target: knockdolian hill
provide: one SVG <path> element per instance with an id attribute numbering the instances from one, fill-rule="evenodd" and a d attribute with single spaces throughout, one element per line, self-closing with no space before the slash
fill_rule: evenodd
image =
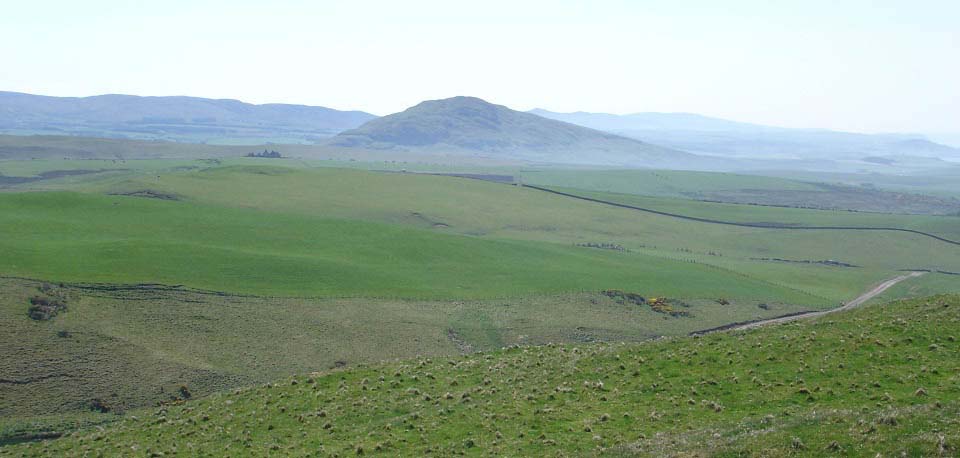
<path id="1" fill-rule="evenodd" d="M 332 139 L 330 145 L 341 147 L 429 152 L 540 162 L 671 167 L 681 167 L 710 162 L 711 159 L 576 125 L 514 110 L 473 97 L 454 97 L 448 99 L 425 101 L 402 112 L 372 120 L 357 128 L 343 132 Z"/>

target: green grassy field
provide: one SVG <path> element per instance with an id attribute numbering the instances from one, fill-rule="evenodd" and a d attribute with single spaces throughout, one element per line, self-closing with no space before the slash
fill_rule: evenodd
<path id="1" fill-rule="evenodd" d="M 813 233 L 780 232 L 766 229 L 725 227 L 684 221 L 550 195 L 537 191 L 457 178 L 325 169 L 288 171 L 277 176 L 242 167 L 227 167 L 192 173 L 179 173 L 153 181 L 117 180 L 92 189 L 101 192 L 125 192 L 146 187 L 177 194 L 206 203 L 228 206 L 252 207 L 264 211 L 319 213 L 337 217 L 430 227 L 437 223 L 448 225 L 444 231 L 484 237 L 537 240 L 566 243 L 613 241 L 629 248 L 658 247 L 655 251 L 707 253 L 711 251 L 737 257 L 778 257 L 792 259 L 854 259 L 853 264 L 902 268 L 910 261 L 923 265 L 955 266 L 956 248 L 923 242 L 916 246 L 912 235 L 882 233 L 872 234 L 835 232 Z M 868 225 L 878 222 L 869 215 L 845 212 L 823 212 L 822 222 Z M 917 218 L 916 227 L 950 233 L 954 219 Z M 788 213 L 794 209 L 768 209 L 775 212 L 769 216 L 791 223 L 805 218 Z M 879 253 L 874 248 L 879 242 L 893 251 Z M 890 222 L 908 224 L 913 218 L 902 217 Z M 257 193 L 239 193 L 237 189 L 258 189 Z M 884 240 L 898 240 L 892 245 Z"/>
<path id="2" fill-rule="evenodd" d="M 0 135 L 0 163 L 8 161 L 27 161 L 118 160 L 145 160 L 168 159 L 180 160 L 239 158 L 251 152 L 259 152 L 265 149 L 277 150 L 285 157 L 297 160 L 309 160 L 340 161 L 354 165 L 363 164 L 367 167 L 379 168 L 378 164 L 398 162 L 403 162 L 421 167 L 458 167 L 483 168 L 507 166 L 518 167 L 519 163 L 513 161 L 434 154 L 363 149 L 359 148 L 338 148 L 325 145 L 303 144 L 266 144 L 224 145 L 189 143 L 171 141 L 84 137 L 60 135 Z"/>
<path id="3" fill-rule="evenodd" d="M 698 201 L 694 200 L 664 197 L 653 197 L 582 190 L 578 189 L 557 187 L 552 189 L 592 198 L 688 216 L 740 223 L 789 225 L 798 226 L 842 226 L 865 227 L 889 227 L 919 230 L 954 240 L 960 240 L 960 216 L 914 215 L 791 208 Z"/>
<path id="4" fill-rule="evenodd" d="M 97 272 L 99 281 L 134 281 L 152 281 L 181 281 L 186 277 L 194 287 L 229 289 L 235 284 L 277 295 L 295 289 L 303 294 L 443 296 L 477 297 L 615 287 L 632 288 L 625 280 L 661 270 L 662 262 L 681 261 L 683 266 L 712 265 L 764 282 L 802 290 L 814 283 L 824 303 L 838 303 L 854 292 L 908 267 L 960 271 L 960 249 L 915 235 L 894 233 L 800 232 L 719 226 L 674 219 L 546 194 L 539 191 L 458 178 L 324 168 L 317 169 L 231 166 L 196 170 L 180 170 L 160 174 L 122 173 L 71 186 L 84 194 L 4 194 L 13 236 L 6 244 L 15 251 L 36 236 L 34 226 L 62 242 L 62 250 L 88 250 L 88 259 L 129 260 L 123 273 L 109 278 L 100 270 L 50 261 L 56 251 L 22 252 L 23 261 L 8 261 L 7 269 L 20 275 L 42 278 L 73 272 L 72 280 Z M 420 260 L 429 258 L 445 281 L 433 294 L 417 283 L 417 275 L 434 275 L 420 262 L 394 255 L 378 261 L 384 268 L 358 263 L 346 267 L 365 275 L 340 274 L 337 262 L 365 256 L 372 260 L 395 249 L 392 237 L 409 237 Z M 244 262 L 210 265 L 221 257 L 281 263 L 279 270 L 252 279 L 242 271 Z M 71 221 L 81 226 L 81 217 L 64 218 L 56 199 L 67 199 L 64 210 L 102 213 L 102 227 L 70 228 Z M 178 267 L 177 245 L 192 256 L 209 253 L 199 275 Z M 857 270 L 759 259 L 836 260 L 859 266 Z M 105 195 L 146 190 L 178 197 L 179 202 Z M 615 242 L 632 252 L 618 253 L 572 246 L 578 243 Z M 869 214 L 825 212 L 822 218 L 854 225 Z M 162 258 L 147 250 L 120 250 L 125 237 L 171 254 Z M 663 287 L 692 291 L 697 280 L 671 280 L 665 277 L 652 282 Z M 490 251 L 473 265 L 451 270 L 457 256 Z M 479 273 L 512 272 L 513 267 L 538 272 L 503 281 Z M 68 229 L 78 234 L 91 233 L 83 245 L 69 246 L 74 236 L 60 234 Z M 769 209 L 786 221 L 803 219 L 790 213 L 792 209 Z M 325 230 L 308 235 L 320 221 L 333 238 L 324 243 Z M 328 278 L 337 278 L 336 287 L 325 286 L 326 265 L 333 270 Z M 587 259 L 608 264 L 599 270 L 583 263 Z M 118 242 L 112 258 L 104 248 Z M 536 250 L 537 256 L 524 256 L 522 249 Z M 352 243 L 370 249 L 354 250 L 346 245 Z M 495 289 L 485 292 L 485 277 Z M 929 230 L 933 224 L 915 224 Z"/>
<path id="5" fill-rule="evenodd" d="M 116 420 L 115 413 L 89 413 L 93 404 L 124 412 L 176 397 L 184 385 L 194 398 L 300 373 L 416 356 L 438 357 L 511 345 L 555 342 L 638 341 L 661 335 L 675 336 L 724 324 L 834 306 L 909 268 L 960 271 L 960 248 L 913 234 L 836 231 L 800 232 L 706 224 L 592 203 L 530 189 L 469 179 L 398 172 L 408 167 L 402 163 L 229 158 L 217 160 L 69 161 L 0 161 L 0 171 L 7 177 L 30 177 L 55 170 L 115 170 L 14 184 L 0 194 L 0 275 L 5 381 L 0 394 L 0 441 Z M 951 219 L 711 204 L 686 200 L 599 193 L 603 196 L 700 216 L 843 225 L 901 223 L 946 235 L 956 231 Z M 27 317 L 28 300 L 40 283 L 11 277 L 26 277 L 63 285 L 72 297 L 69 311 L 39 323 Z M 930 275 L 903 283 L 885 294 L 886 299 L 960 290 L 956 276 Z M 650 306 L 616 302 L 600 292 L 609 289 L 669 298 L 682 317 L 653 311 Z M 477 169 L 451 165 L 424 165 L 439 172 L 505 173 L 510 167 Z M 114 291 L 118 286 L 143 283 L 185 286 L 207 292 L 156 286 Z M 834 259 L 857 267 L 819 264 Z M 619 249 L 590 248 L 603 243 Z"/>
<path id="6" fill-rule="evenodd" d="M 522 174 L 523 182 L 535 185 L 650 197 L 663 197 L 704 201 L 822 209 L 831 209 L 889 213 L 948 215 L 960 215 L 960 201 L 954 196 L 940 192 L 928 195 L 926 189 L 880 188 L 867 181 L 854 183 L 825 183 L 825 178 L 802 181 L 783 178 L 725 173 L 655 170 L 525 170 Z M 943 181 L 941 177 L 932 177 L 932 181 Z M 914 181 L 921 181 L 924 177 L 915 177 Z M 934 190 L 950 189 L 941 187 Z"/>
<path id="7" fill-rule="evenodd" d="M 876 173 L 862 174 L 794 171 L 784 170 L 763 172 L 769 175 L 789 179 L 809 181 L 820 181 L 842 183 L 855 186 L 860 186 L 865 184 L 885 189 L 950 197 L 960 198 L 960 164 L 954 162 L 943 163 L 939 170 L 930 170 L 925 173 L 899 174 L 884 174 Z"/>
<path id="8" fill-rule="evenodd" d="M 524 182 L 537 185 L 573 188 L 596 191 L 649 196 L 688 198 L 700 193 L 724 191 L 737 191 L 745 189 L 756 189 L 774 191 L 815 191 L 820 189 L 814 184 L 788 179 L 726 173 L 656 170 L 604 170 L 582 171 L 571 170 L 529 171 L 525 170 L 522 174 Z"/>
<path id="9" fill-rule="evenodd" d="M 0 176 L 13 177 L 35 177 L 41 173 L 78 170 L 95 171 L 115 171 L 150 173 L 176 172 L 186 169 L 202 169 L 226 166 L 267 166 L 291 168 L 336 168 L 399 172 L 404 171 L 430 173 L 466 173 L 511 175 L 519 173 L 517 166 L 499 165 L 463 164 L 419 161 L 395 160 L 367 161 L 352 160 L 347 158 L 336 158 L 332 157 L 324 159 L 298 158 L 266 159 L 262 158 L 232 157 L 214 157 L 205 159 L 74 159 L 0 160 Z M 62 181 L 48 179 L 42 183 L 32 182 L 29 187 L 45 186 L 61 184 Z M 257 152 L 253 147 L 247 149 Z"/>
<path id="10" fill-rule="evenodd" d="M 924 297 L 942 293 L 960 294 L 960 276 L 936 273 L 929 273 L 916 279 L 896 285 L 872 300 L 873 303 L 881 303 L 890 301 L 895 299 Z"/>
<path id="11" fill-rule="evenodd" d="M 239 158 L 202 160 L 192 159 L 144 159 L 134 160 L 112 159 L 40 160 L 10 160 L 0 161 L 0 175 L 8 177 L 34 177 L 46 172 L 81 170 L 96 171 L 140 171 L 146 173 L 162 170 L 173 170 L 185 168 L 199 168 L 212 166 L 223 160 L 232 161 L 246 161 L 253 163 L 255 159 Z"/>
<path id="12" fill-rule="evenodd" d="M 548 172 L 532 172 L 535 177 L 545 176 L 551 179 L 533 181 L 539 183 L 563 183 L 580 194 L 694 216 L 744 222 L 777 222 L 786 224 L 888 226 L 912 228 L 951 235 L 960 233 L 960 218 L 950 217 L 864 213 L 851 214 L 845 211 L 831 211 L 702 202 L 679 198 L 697 189 L 734 191 L 751 187 L 758 189 L 799 189 L 816 188 L 813 184 L 780 179 L 715 173 L 654 171 L 552 171 Z M 264 166 L 290 168 L 311 168 L 322 167 L 393 170 L 400 171 L 407 168 L 435 172 L 467 172 L 512 175 L 515 169 L 507 167 L 479 167 L 431 164 L 411 164 L 396 161 L 380 162 L 323 161 L 313 160 L 269 160 L 242 158 L 226 158 L 214 160 L 78 160 L 0 161 L 0 172 L 6 176 L 24 177 L 50 171 L 124 169 L 124 177 L 138 174 L 147 179 L 191 169 L 203 169 L 228 166 Z M 84 182 L 104 180 L 104 174 L 88 176 L 84 175 L 27 184 L 21 187 L 32 189 L 75 189 Z M 652 182 L 644 179 L 647 175 L 659 177 Z M 596 188 L 608 189 L 612 192 L 589 191 Z M 354 179 L 356 175 L 346 175 L 344 179 Z M 663 194 L 669 198 L 649 197 Z M 607 176 L 615 178 L 606 183 Z"/>
<path id="13" fill-rule="evenodd" d="M 635 253 L 622 253 L 526 240 L 485 239 L 385 224 L 324 217 L 322 213 L 287 214 L 136 197 L 67 193 L 20 193 L 0 196 L 0 228 L 6 235 L 0 243 L 6 255 L 0 262 L 0 269 L 8 275 L 69 281 L 184 284 L 199 288 L 268 295 L 392 297 L 466 299 L 618 288 L 671 296 L 751 298 L 813 303 L 821 301 L 794 291 L 705 266 Z"/>
<path id="14" fill-rule="evenodd" d="M 941 297 L 871 306 L 811 322 L 801 322 L 754 330 L 634 344 L 551 345 L 513 348 L 454 358 L 428 357 L 284 379 L 276 383 L 211 396 L 206 399 L 139 412 L 103 430 L 87 429 L 62 439 L 0 449 L 0 453 L 12 456 L 77 456 L 226 455 L 363 455 L 631 456 L 952 456 L 960 446 L 960 396 L 957 335 L 960 330 L 960 296 Z"/>

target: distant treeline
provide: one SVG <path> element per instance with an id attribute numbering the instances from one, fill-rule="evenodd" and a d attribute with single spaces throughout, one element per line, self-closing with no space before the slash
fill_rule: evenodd
<path id="1" fill-rule="evenodd" d="M 247 154 L 246 157 L 272 158 L 282 158 L 282 156 L 279 152 L 271 150 L 266 150 L 266 149 L 262 152 L 252 152 Z"/>

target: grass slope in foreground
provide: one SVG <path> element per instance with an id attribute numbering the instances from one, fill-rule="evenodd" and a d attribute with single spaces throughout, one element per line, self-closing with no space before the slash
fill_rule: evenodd
<path id="1" fill-rule="evenodd" d="M 960 357 L 956 337 L 960 332 L 960 296 L 940 296 L 863 308 L 811 322 L 801 322 L 749 331 L 664 340 L 641 344 L 519 347 L 455 358 L 420 359 L 295 378 L 147 412 L 106 429 L 84 431 L 59 440 L 0 449 L 11 456 L 60 455 L 190 456 L 197 455 L 319 455 L 448 456 L 456 454 L 510 456 L 753 456 L 955 456 L 960 445 Z"/>

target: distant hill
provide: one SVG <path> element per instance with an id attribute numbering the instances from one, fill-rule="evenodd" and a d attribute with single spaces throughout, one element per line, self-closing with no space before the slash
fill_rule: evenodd
<path id="1" fill-rule="evenodd" d="M 544 117 L 563 121 L 603 131 L 658 130 L 734 131 L 752 132 L 760 130 L 782 130 L 782 129 L 732 121 L 690 113 L 660 113 L 652 112 L 621 115 L 602 113 L 579 112 L 567 113 L 559 113 L 537 108 L 528 112 Z"/>
<path id="2" fill-rule="evenodd" d="M 640 113 L 624 115 L 579 112 L 571 113 L 558 113 L 536 108 L 529 112 L 539 116 L 641 139 L 657 144 L 696 153 L 733 157 L 771 159 L 859 159 L 863 158 L 917 156 L 921 157 L 960 158 L 960 149 L 936 143 L 918 135 L 894 134 L 861 134 L 818 129 L 792 129 L 737 122 L 688 113 Z"/>
<path id="3" fill-rule="evenodd" d="M 244 139 L 255 139 L 246 143 L 261 143 L 274 139 L 289 143 L 305 143 L 317 141 L 342 131 L 356 127 L 376 117 L 371 114 L 358 111 L 340 111 L 324 107 L 281 104 L 254 105 L 235 100 L 188 97 L 144 97 L 125 95 L 104 95 L 89 97 L 52 97 L 10 92 L 0 92 L 0 131 L 11 133 L 61 134 L 144 139 L 160 139 L 206 143 L 244 143 Z"/>
<path id="4" fill-rule="evenodd" d="M 426 101 L 404 111 L 370 121 L 359 128 L 343 132 L 332 139 L 330 145 L 341 147 L 440 152 L 455 154 L 551 163 L 650 166 L 689 168 L 703 159 L 695 155 L 612 134 L 514 110 L 473 97 L 454 97 L 449 99 Z"/>

